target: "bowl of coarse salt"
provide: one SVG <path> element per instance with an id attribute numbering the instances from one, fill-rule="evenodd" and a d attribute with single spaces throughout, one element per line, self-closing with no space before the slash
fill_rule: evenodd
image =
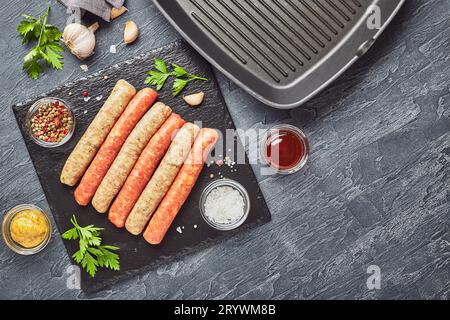
<path id="1" fill-rule="evenodd" d="M 203 191 L 200 198 L 200 210 L 203 218 L 207 224 L 216 229 L 224 231 L 232 230 L 242 225 L 247 218 L 250 210 L 250 200 L 247 190 L 239 183 L 230 179 L 222 179 L 211 182 Z"/>

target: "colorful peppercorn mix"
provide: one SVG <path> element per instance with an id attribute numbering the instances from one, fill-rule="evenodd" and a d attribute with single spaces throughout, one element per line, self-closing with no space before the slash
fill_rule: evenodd
<path id="1" fill-rule="evenodd" d="M 30 125 L 32 133 L 34 137 L 45 142 L 60 142 L 70 131 L 73 125 L 73 120 L 71 115 L 66 107 L 58 101 L 54 101 L 38 108 L 37 112 L 32 116 Z"/>

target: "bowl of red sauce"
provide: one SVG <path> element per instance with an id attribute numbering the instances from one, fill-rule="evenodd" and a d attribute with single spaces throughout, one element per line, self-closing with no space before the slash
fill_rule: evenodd
<path id="1" fill-rule="evenodd" d="M 262 138 L 260 142 L 260 151 L 262 160 L 276 172 L 282 174 L 291 174 L 300 170 L 306 163 L 309 157 L 309 144 L 307 136 L 298 128 L 294 126 L 286 124 L 280 124 L 269 129 Z"/>

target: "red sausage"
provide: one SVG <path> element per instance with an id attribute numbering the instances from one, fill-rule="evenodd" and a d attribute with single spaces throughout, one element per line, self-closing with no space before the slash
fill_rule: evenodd
<path id="1" fill-rule="evenodd" d="M 119 228 L 124 227 L 127 218 L 146 185 L 149 181 L 155 169 L 167 150 L 177 130 L 183 126 L 185 122 L 178 114 L 172 114 L 164 123 L 151 139 L 143 151 L 140 156 L 117 197 L 112 205 L 108 216 L 110 221 Z"/>
<path id="2" fill-rule="evenodd" d="M 151 244 L 159 244 L 162 240 L 179 211 L 189 195 L 196 182 L 208 155 L 218 139 L 218 134 L 216 130 L 207 128 L 203 128 L 198 135 L 190 152 L 185 162 L 169 190 L 163 199 L 150 221 L 144 233 L 145 240 Z"/>
<path id="3" fill-rule="evenodd" d="M 123 113 L 120 117 L 103 143 L 75 191 L 75 199 L 77 203 L 84 206 L 88 204 L 94 195 L 98 187 L 131 131 L 157 98 L 157 92 L 149 88 L 144 88 L 136 94 L 136 95 L 130 102 Z"/>

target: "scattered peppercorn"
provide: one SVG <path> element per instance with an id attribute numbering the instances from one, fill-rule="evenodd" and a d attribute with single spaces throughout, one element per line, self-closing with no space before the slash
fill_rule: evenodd
<path id="1" fill-rule="evenodd" d="M 37 112 L 32 116 L 30 125 L 32 133 L 34 137 L 45 142 L 60 142 L 69 132 L 73 124 L 73 118 L 66 107 L 58 101 L 54 101 L 54 102 L 46 104 L 38 108 Z"/>

